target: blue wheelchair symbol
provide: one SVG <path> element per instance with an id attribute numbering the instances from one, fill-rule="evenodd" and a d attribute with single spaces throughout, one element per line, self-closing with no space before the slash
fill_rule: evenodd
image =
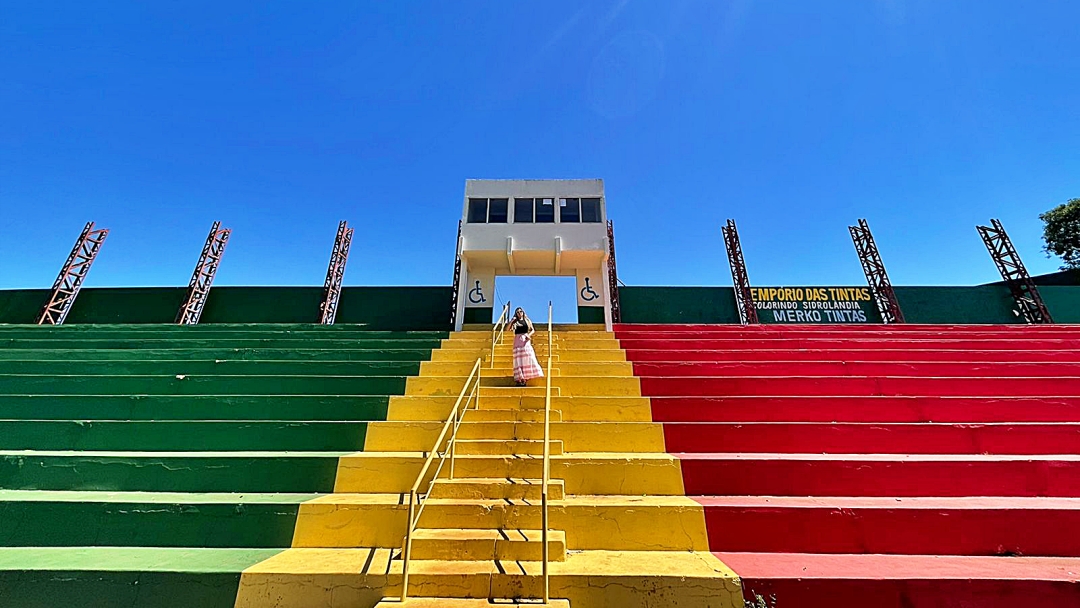
<path id="1" fill-rule="evenodd" d="M 478 279 L 475 283 L 475 287 L 468 292 L 468 298 L 470 303 L 476 304 L 485 303 L 486 299 L 482 291 L 481 283 Z"/>
<path id="2" fill-rule="evenodd" d="M 591 286 L 589 277 L 585 277 L 585 286 L 580 292 L 580 296 L 582 300 L 587 302 L 595 300 L 599 298 L 600 296 Z"/>

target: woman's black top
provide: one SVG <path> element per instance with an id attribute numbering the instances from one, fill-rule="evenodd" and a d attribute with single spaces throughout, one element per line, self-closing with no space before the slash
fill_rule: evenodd
<path id="1" fill-rule="evenodd" d="M 515 320 L 512 325 L 515 335 L 525 334 L 529 332 L 529 326 L 527 322 L 520 320 Z"/>

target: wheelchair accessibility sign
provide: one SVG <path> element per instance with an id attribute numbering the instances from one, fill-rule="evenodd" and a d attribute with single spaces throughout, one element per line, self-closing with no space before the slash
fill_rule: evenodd
<path id="1" fill-rule="evenodd" d="M 604 300 L 598 284 L 600 279 L 594 276 L 584 275 L 579 275 L 578 280 L 578 301 L 579 305 L 590 306 L 602 306 Z"/>
<path id="2" fill-rule="evenodd" d="M 479 304 L 486 303 L 487 300 L 482 289 L 481 281 L 477 280 L 475 282 L 475 287 L 469 290 L 468 295 L 468 301 L 473 304 Z"/>

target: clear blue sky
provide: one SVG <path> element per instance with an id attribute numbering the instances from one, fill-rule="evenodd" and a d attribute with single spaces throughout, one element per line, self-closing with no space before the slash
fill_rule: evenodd
<path id="1" fill-rule="evenodd" d="M 0 22 L 0 287 L 48 287 L 86 219 L 113 229 L 87 286 L 185 285 L 209 225 L 217 218 L 234 229 L 217 285 L 320 285 L 338 219 L 348 219 L 359 228 L 345 284 L 448 284 L 465 178 L 603 178 L 616 227 L 621 278 L 631 285 L 730 285 L 718 227 L 730 216 L 738 221 L 752 281 L 757 284 L 860 284 L 863 279 L 845 227 L 859 217 L 869 218 L 894 282 L 902 284 L 966 284 L 996 280 L 996 273 L 972 226 L 1000 217 L 1033 273 L 1053 271 L 1058 264 L 1041 253 L 1039 213 L 1080 193 L 1080 3 L 1070 0 L 864 0 L 808 2 L 732 0 L 488 2 L 152 2 L 148 3 L 0 2 Z"/>

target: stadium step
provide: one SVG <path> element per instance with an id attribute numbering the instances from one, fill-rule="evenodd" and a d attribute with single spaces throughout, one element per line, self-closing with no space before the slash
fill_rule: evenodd
<path id="1" fill-rule="evenodd" d="M 4 437 L 3 446 L 10 450 L 70 451 L 75 450 L 104 451 L 250 451 L 270 444 L 278 450 L 306 452 L 331 451 L 345 452 L 363 449 L 367 422 L 252 420 L 228 421 L 34 420 L 0 420 L 0 436 Z"/>
<path id="2" fill-rule="evenodd" d="M 90 546 L 268 548 L 290 546 L 299 504 L 315 498 L 318 494 L 293 494 L 61 491 L 34 491 L 0 490 L 0 546 L 55 547 Z"/>
<path id="3" fill-rule="evenodd" d="M 233 607 L 243 571 L 280 553 L 280 549 L 179 547 L 0 547 L 0 596 L 4 605 L 22 608 L 42 608 L 54 606 L 70 606 L 74 600 L 80 606 L 133 606 L 151 608 L 188 608 L 195 606 L 210 608 L 228 608 Z"/>
<path id="4" fill-rule="evenodd" d="M 716 552 L 716 556 L 740 575 L 747 601 L 755 601 L 759 596 L 766 606 L 797 606 L 801 608 L 834 608 L 838 606 L 871 606 L 881 608 L 976 606 L 980 608 L 1011 608 L 1035 602 L 1040 606 L 1062 608 L 1080 605 L 1080 559 L 1047 557 L 999 557 L 916 555 L 750 553 Z"/>
<path id="5" fill-rule="evenodd" d="M 414 532 L 412 542 L 412 558 L 419 560 L 471 561 L 505 560 L 510 561 L 542 561 L 542 539 L 540 530 L 504 529 L 495 528 L 485 529 L 419 528 Z M 549 561 L 561 561 L 565 560 L 565 534 L 559 530 L 550 530 L 548 539 Z"/>
<path id="6" fill-rule="evenodd" d="M 1073 453 L 1080 445 L 1080 423 L 905 423 L 767 422 L 723 423 L 701 422 L 697 423 L 669 423 L 663 425 L 666 448 L 673 452 L 709 453 L 721 446 L 727 452 L 750 453 L 764 452 L 842 454 L 868 453 L 885 454 L 955 454 L 1048 455 Z"/>
<path id="7" fill-rule="evenodd" d="M 1035 496 L 1080 497 L 1080 455 L 882 454 L 840 454 L 708 453 L 710 454 L 679 454 L 686 490 L 689 495 L 846 496 Z"/>
<path id="8" fill-rule="evenodd" d="M 973 497 L 933 497 L 703 496 L 694 499 L 705 507 L 705 516 L 712 546 L 723 546 L 726 552 L 945 555 L 1080 557 L 1080 547 L 1072 536 L 1060 532 L 1080 527 L 1080 498 Z"/>
<path id="9" fill-rule="evenodd" d="M 541 499 L 542 483 L 540 479 L 511 478 L 507 479 L 473 477 L 466 479 L 437 479 L 431 484 L 430 498 L 437 499 L 495 500 L 496 499 L 537 501 Z M 561 500 L 565 497 L 563 479 L 551 479 L 549 483 L 549 500 Z"/>

